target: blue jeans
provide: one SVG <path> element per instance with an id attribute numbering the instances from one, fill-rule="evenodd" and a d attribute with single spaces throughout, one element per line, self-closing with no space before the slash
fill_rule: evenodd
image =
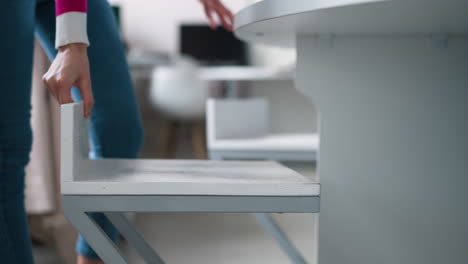
<path id="1" fill-rule="evenodd" d="M 0 113 L 0 262 L 7 264 L 31 264 L 33 260 L 24 204 L 24 168 L 28 162 L 32 141 L 32 134 L 30 124 L 30 99 L 34 33 L 36 34 L 51 60 L 56 54 L 54 47 L 55 31 L 55 7 L 54 0 L 1 0 L 0 17 Z M 91 120 L 90 135 L 94 157 L 136 158 L 142 144 L 142 127 L 122 44 L 110 6 L 105 0 L 89 0 L 88 5 L 88 32 L 91 45 L 88 49 L 90 64 L 92 86 L 95 102 Z M 111 238 L 115 239 L 119 234 L 102 214 L 93 214 L 94 218 Z M 77 253 L 92 258 L 97 258 L 96 254 L 80 236 L 77 245 Z M 74 100 L 80 100 L 79 92 L 74 88 L 72 92 Z"/>

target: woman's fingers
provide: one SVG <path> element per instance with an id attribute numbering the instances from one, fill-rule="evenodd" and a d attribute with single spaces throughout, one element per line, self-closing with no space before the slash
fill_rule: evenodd
<path id="1" fill-rule="evenodd" d="M 72 103 L 71 88 L 74 85 L 79 88 L 84 102 L 84 117 L 91 117 L 91 110 L 94 103 L 91 86 L 87 48 L 86 44 L 78 43 L 73 43 L 60 47 L 56 57 L 48 71 L 43 78 L 44 83 L 52 94 L 60 104 Z"/>
<path id="2" fill-rule="evenodd" d="M 47 87 L 47 88 L 50 93 L 58 101 L 57 87 L 56 86 L 55 82 L 52 82 L 50 78 L 47 73 L 42 77 L 43 84 Z"/>
<path id="3" fill-rule="evenodd" d="M 72 103 L 73 101 L 72 97 L 71 96 L 71 86 L 72 86 L 71 82 L 63 79 L 58 78 L 54 76 L 51 77 L 46 74 L 43 78 L 43 81 L 46 86 L 51 94 L 55 97 L 59 104 L 63 104 Z"/>
<path id="4" fill-rule="evenodd" d="M 222 6 L 221 2 L 218 8 L 218 14 L 225 19 L 226 22 L 232 27 L 234 20 L 234 14 L 228 9 L 223 5 Z"/>
<path id="5" fill-rule="evenodd" d="M 65 104 L 74 102 L 73 101 L 73 99 L 71 97 L 71 92 L 72 82 L 62 79 L 56 79 L 56 92 L 58 96 L 57 100 L 58 100 L 60 104 Z"/>
<path id="6" fill-rule="evenodd" d="M 85 76 L 82 80 L 73 84 L 71 81 L 63 79 L 52 77 L 48 77 L 46 74 L 43 78 L 44 83 L 48 89 L 51 94 L 55 97 L 60 104 L 74 103 L 71 94 L 71 89 L 73 85 L 77 87 L 80 91 L 83 100 L 84 106 L 84 116 L 88 119 L 91 115 L 91 111 L 94 104 L 94 101 L 91 86 L 89 75 Z"/>
<path id="7" fill-rule="evenodd" d="M 71 82 L 57 77 L 48 73 L 46 73 L 43 77 L 43 81 L 44 85 L 48 88 L 49 92 L 53 95 L 60 104 L 64 104 L 73 102 L 70 92 L 72 86 Z"/>
<path id="8" fill-rule="evenodd" d="M 217 13 L 219 17 L 221 22 L 226 29 L 230 31 L 233 31 L 232 21 L 233 21 L 232 17 L 230 17 L 229 12 L 226 11 L 224 7 L 220 9 L 219 8 L 219 12 L 218 10 Z"/>
<path id="9" fill-rule="evenodd" d="M 77 85 L 80 91 L 83 100 L 84 106 L 84 115 L 87 119 L 91 117 L 91 111 L 93 107 L 94 103 L 94 100 L 92 92 L 90 79 L 89 76 L 82 79 L 81 80 Z"/>
<path id="10" fill-rule="evenodd" d="M 205 4 L 204 9 L 205 13 L 208 20 L 211 28 L 214 30 L 218 27 L 217 26 L 212 14 L 212 10 L 206 5 Z"/>
<path id="11" fill-rule="evenodd" d="M 205 13 L 206 15 L 210 24 L 210 27 L 214 29 L 216 28 L 216 22 L 214 16 L 213 18 L 213 14 L 214 12 L 221 23 L 227 30 L 232 31 L 233 31 L 233 26 L 234 16 L 232 12 L 228 9 L 218 0 L 205 0 L 201 2 L 204 4 Z"/>
<path id="12" fill-rule="evenodd" d="M 59 89 L 58 96 L 58 102 L 61 104 L 65 104 L 72 103 L 74 102 L 71 96 L 71 87 L 69 88 L 63 88 Z"/>

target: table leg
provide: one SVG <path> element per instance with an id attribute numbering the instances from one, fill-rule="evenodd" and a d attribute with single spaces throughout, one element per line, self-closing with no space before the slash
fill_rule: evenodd
<path id="1" fill-rule="evenodd" d="M 319 232 L 319 264 L 334 264 L 338 263 L 357 264 L 368 263 L 391 264 L 397 263 L 426 264 L 444 263 L 459 264 L 465 263 L 468 258 L 467 243 L 468 223 L 468 169 L 467 165 L 468 155 L 468 36 L 452 36 L 446 45 L 438 45 L 432 36 L 411 36 L 354 37 L 336 36 L 333 40 L 312 36 L 298 36 L 298 61 L 296 83 L 298 89 L 308 95 L 317 106 L 320 114 L 320 155 L 318 163 L 318 174 L 322 187 Z"/>

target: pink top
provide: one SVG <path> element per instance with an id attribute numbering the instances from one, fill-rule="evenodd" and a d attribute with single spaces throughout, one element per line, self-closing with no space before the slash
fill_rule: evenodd
<path id="1" fill-rule="evenodd" d="M 83 43 L 89 45 L 89 42 L 87 34 L 87 0 L 56 0 L 56 42 L 55 44 L 56 48 L 69 44 L 74 43 Z"/>
<path id="2" fill-rule="evenodd" d="M 87 11 L 87 1 L 85 0 L 56 0 L 56 16 L 58 16 L 68 12 L 79 12 L 86 13 Z"/>

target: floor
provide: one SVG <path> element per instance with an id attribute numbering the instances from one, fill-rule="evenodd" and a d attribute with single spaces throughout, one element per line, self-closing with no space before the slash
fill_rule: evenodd
<path id="1" fill-rule="evenodd" d="M 138 229 L 148 241 L 168 264 L 214 264 L 284 264 L 291 263 L 272 238 L 261 229 L 256 222 L 253 214 L 164 214 L 138 214 L 133 216 L 132 220 Z M 314 263 L 315 216 L 308 214 L 277 214 L 274 216 L 309 262 Z M 36 264 L 57 264 L 61 263 L 53 249 L 35 247 Z M 129 255 L 130 262 L 137 264 L 144 263 L 133 250 L 128 248 L 123 244 L 124 251 Z M 305 175 L 313 177 L 314 169 L 296 164 L 288 164 Z"/>
<path id="2" fill-rule="evenodd" d="M 139 230 L 146 237 L 149 242 L 168 264 L 182 264 L 186 263 L 195 264 L 207 264 L 211 263 L 222 264 L 260 264 L 264 263 L 273 264 L 283 264 L 290 263 L 277 245 L 256 223 L 253 215 L 241 214 L 214 214 L 210 215 L 202 214 L 147 214 L 145 215 L 137 215 L 135 220 Z M 308 260 L 312 261 L 314 225 L 313 215 L 276 215 L 275 217 Z M 53 248 L 35 247 L 36 264 L 58 264 L 62 263 Z M 131 263 L 144 263 L 133 251 L 126 248 L 125 251 L 129 253 Z"/>
<path id="3" fill-rule="evenodd" d="M 35 246 L 33 247 L 35 262 L 37 264 L 61 264 L 63 263 L 59 256 L 58 255 L 55 249 L 49 246 Z"/>

